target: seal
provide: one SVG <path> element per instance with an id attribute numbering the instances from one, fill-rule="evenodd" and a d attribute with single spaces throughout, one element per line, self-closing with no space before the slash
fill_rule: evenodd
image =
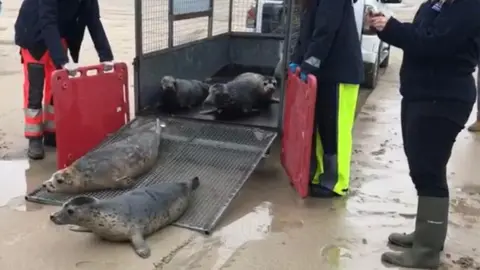
<path id="1" fill-rule="evenodd" d="M 88 153 L 74 162 L 69 166 L 54 173 L 51 178 L 44 182 L 43 186 L 48 192 L 77 194 L 89 191 L 94 191 L 106 189 L 122 189 L 132 187 L 136 182 L 138 177 L 148 171 L 153 167 L 157 160 L 161 138 L 161 130 L 166 125 L 157 118 L 155 128 L 142 130 L 118 141 L 92 151 Z"/>
<path id="2" fill-rule="evenodd" d="M 206 83 L 196 80 L 190 80 L 175 78 L 171 76 L 164 76 L 161 80 L 161 101 L 163 109 L 169 112 L 173 112 L 179 110 L 190 109 L 198 106 L 202 104 L 207 96 L 210 85 Z"/>
<path id="3" fill-rule="evenodd" d="M 278 99 L 272 98 L 277 88 L 277 83 L 276 78 L 264 76 L 260 74 L 247 72 L 240 74 L 231 81 L 224 84 L 219 83 L 211 85 L 209 89 L 209 93 L 204 103 L 208 105 L 212 105 L 216 108 L 212 110 L 203 111 L 202 114 L 209 114 L 214 113 L 218 114 L 247 115 L 253 112 L 257 112 L 262 109 L 267 108 L 270 104 L 279 102 Z"/>
<path id="4" fill-rule="evenodd" d="M 50 220 L 57 225 L 76 225 L 77 227 L 69 228 L 73 231 L 82 232 L 91 232 L 103 239 L 116 242 L 125 241 L 130 241 L 136 253 L 143 258 L 150 257 L 151 251 L 144 238 L 171 224 L 180 218 L 188 208 L 193 194 L 200 184 L 199 178 L 195 177 L 189 181 L 174 183 L 160 183 L 145 187 L 135 189 L 113 198 L 102 200 L 87 196 L 76 196 L 65 203 L 60 210 L 50 215 Z"/>

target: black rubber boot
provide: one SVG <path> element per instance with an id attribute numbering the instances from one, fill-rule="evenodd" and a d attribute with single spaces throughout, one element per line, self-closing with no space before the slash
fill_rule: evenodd
<path id="1" fill-rule="evenodd" d="M 27 154 L 30 159 L 35 160 L 40 160 L 44 158 L 45 156 L 44 146 L 43 145 L 42 138 L 30 138 L 29 140 L 29 144 Z"/>
<path id="2" fill-rule="evenodd" d="M 45 146 L 54 147 L 56 147 L 56 138 L 55 133 L 46 133 L 48 132 L 44 133 L 44 142 L 43 142 Z"/>
<path id="3" fill-rule="evenodd" d="M 418 210 L 412 248 L 404 252 L 387 252 L 382 255 L 381 260 L 392 265 L 408 268 L 435 269 L 440 265 L 440 254 L 446 237 L 448 224 L 448 218 L 449 198 L 425 197 L 419 197 Z"/>

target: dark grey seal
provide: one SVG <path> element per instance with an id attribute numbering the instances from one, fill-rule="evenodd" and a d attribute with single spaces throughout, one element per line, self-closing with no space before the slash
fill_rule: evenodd
<path id="1" fill-rule="evenodd" d="M 91 232 L 106 240 L 113 241 L 130 241 L 135 251 L 140 257 L 145 258 L 150 256 L 150 249 L 145 240 L 146 237 L 171 224 L 180 218 L 188 208 L 193 192 L 200 184 L 197 176 L 189 181 L 180 183 L 161 183 L 142 188 L 138 188 L 110 199 L 100 200 L 86 196 L 78 196 L 67 201 L 59 211 L 54 213 L 50 217 L 51 221 L 58 225 L 65 225 L 69 224 L 79 226 L 70 230 L 82 232 Z"/>
<path id="2" fill-rule="evenodd" d="M 277 83 L 276 78 L 264 76 L 260 74 L 250 72 L 241 74 L 236 77 L 231 81 L 224 84 L 213 84 L 209 89 L 209 94 L 205 101 L 205 105 L 212 105 L 216 109 L 204 111 L 201 114 L 210 114 L 210 113 L 239 115 L 252 113 L 268 107 L 271 103 L 278 103 L 278 99 L 272 98 L 277 88 Z"/>
<path id="3" fill-rule="evenodd" d="M 141 129 L 129 136 L 118 141 L 97 149 L 88 153 L 74 162 L 69 166 L 54 173 L 51 178 L 43 183 L 43 187 L 49 192 L 58 193 L 72 193 L 76 194 L 91 191 L 107 189 L 122 189 L 132 187 L 136 182 L 138 177 L 148 171 L 153 167 L 157 160 L 161 138 L 161 130 L 166 125 L 157 119 L 156 124 L 151 126 L 149 129 L 145 128 Z"/>
<path id="4" fill-rule="evenodd" d="M 161 105 L 163 109 L 169 112 L 174 112 L 178 110 L 190 109 L 198 106 L 202 104 L 208 95 L 209 84 L 196 80 L 190 80 L 175 78 L 171 76 L 164 76 L 161 81 Z"/>

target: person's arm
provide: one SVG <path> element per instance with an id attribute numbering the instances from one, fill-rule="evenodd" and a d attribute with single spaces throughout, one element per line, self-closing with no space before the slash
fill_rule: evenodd
<path id="1" fill-rule="evenodd" d="M 75 30 L 72 31 L 72 33 L 71 37 L 67 38 L 67 42 L 70 54 L 72 59 L 74 63 L 78 63 L 79 61 L 79 55 L 84 36 L 84 34 L 86 26 L 84 21 L 80 19 L 75 25 Z"/>
<path id="2" fill-rule="evenodd" d="M 441 13 L 430 27 L 419 27 L 411 23 L 403 23 L 392 17 L 388 21 L 383 30 L 378 32 L 379 38 L 389 44 L 404 50 L 406 52 L 420 55 L 433 57 L 449 55 L 455 52 L 467 39 L 471 38 L 475 31 L 480 31 L 480 24 L 478 18 L 478 14 L 480 14 L 480 8 L 479 1 L 464 1 L 457 4 L 464 6 L 450 7 L 456 10 L 450 10 L 450 17 L 442 17 Z"/>
<path id="3" fill-rule="evenodd" d="M 41 31 L 41 35 L 44 41 L 52 59 L 54 63 L 57 68 L 62 68 L 69 60 L 65 49 L 62 44 L 60 34 L 58 28 L 57 21 L 58 15 L 57 4 L 57 0 L 39 0 L 39 22 Z"/>
<path id="4" fill-rule="evenodd" d="M 304 55 L 301 69 L 310 72 L 320 67 L 321 62 L 325 60 L 329 52 L 334 39 L 344 17 L 344 9 L 346 2 L 352 0 L 322 0 L 317 8 L 314 29 L 311 41 L 307 47 L 305 55 Z"/>
<path id="5" fill-rule="evenodd" d="M 100 62 L 108 62 L 113 61 L 113 54 L 107 37 L 102 23 L 100 19 L 100 12 L 99 7 L 98 0 L 90 0 L 87 8 L 86 9 L 86 24 L 91 37 L 99 57 Z"/>

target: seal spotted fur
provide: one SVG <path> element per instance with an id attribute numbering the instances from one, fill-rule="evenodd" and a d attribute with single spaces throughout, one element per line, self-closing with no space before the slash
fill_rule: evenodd
<path id="1" fill-rule="evenodd" d="M 180 218 L 188 208 L 193 192 L 200 184 L 198 176 L 189 181 L 178 183 L 161 183 L 136 189 L 110 199 L 100 200 L 86 196 L 78 196 L 67 201 L 59 211 L 52 214 L 49 220 L 58 225 L 65 225 L 69 224 L 80 226 L 73 231 L 91 232 L 106 240 L 113 241 L 130 241 L 135 251 L 140 257 L 145 258 L 150 256 L 150 249 L 145 240 L 146 237 L 171 224 Z"/>
<path id="2" fill-rule="evenodd" d="M 80 193 L 105 189 L 119 189 L 128 188 L 134 185 L 137 177 L 151 169 L 154 165 L 158 156 L 161 137 L 161 130 L 166 125 L 157 118 L 154 130 L 153 128 L 140 130 L 128 137 L 95 150 L 88 153 L 74 162 L 69 166 L 54 173 L 51 178 L 43 183 L 43 187 L 49 192 L 58 193 Z"/>
<path id="3" fill-rule="evenodd" d="M 175 78 L 171 76 L 164 76 L 161 81 L 161 92 L 162 108 L 170 112 L 173 112 L 177 110 L 188 109 L 201 105 L 204 101 L 208 94 L 209 85 L 203 82 L 196 80 L 190 80 Z"/>
<path id="4" fill-rule="evenodd" d="M 266 108 L 272 103 L 278 103 L 278 100 L 273 98 L 273 95 L 277 87 L 277 82 L 275 78 L 267 77 L 260 74 L 247 72 L 240 74 L 231 81 L 224 84 L 213 84 L 209 89 L 209 94 L 205 101 L 205 104 L 213 105 L 216 109 L 202 112 L 202 114 L 208 114 L 212 113 L 223 114 L 248 114 Z"/>

